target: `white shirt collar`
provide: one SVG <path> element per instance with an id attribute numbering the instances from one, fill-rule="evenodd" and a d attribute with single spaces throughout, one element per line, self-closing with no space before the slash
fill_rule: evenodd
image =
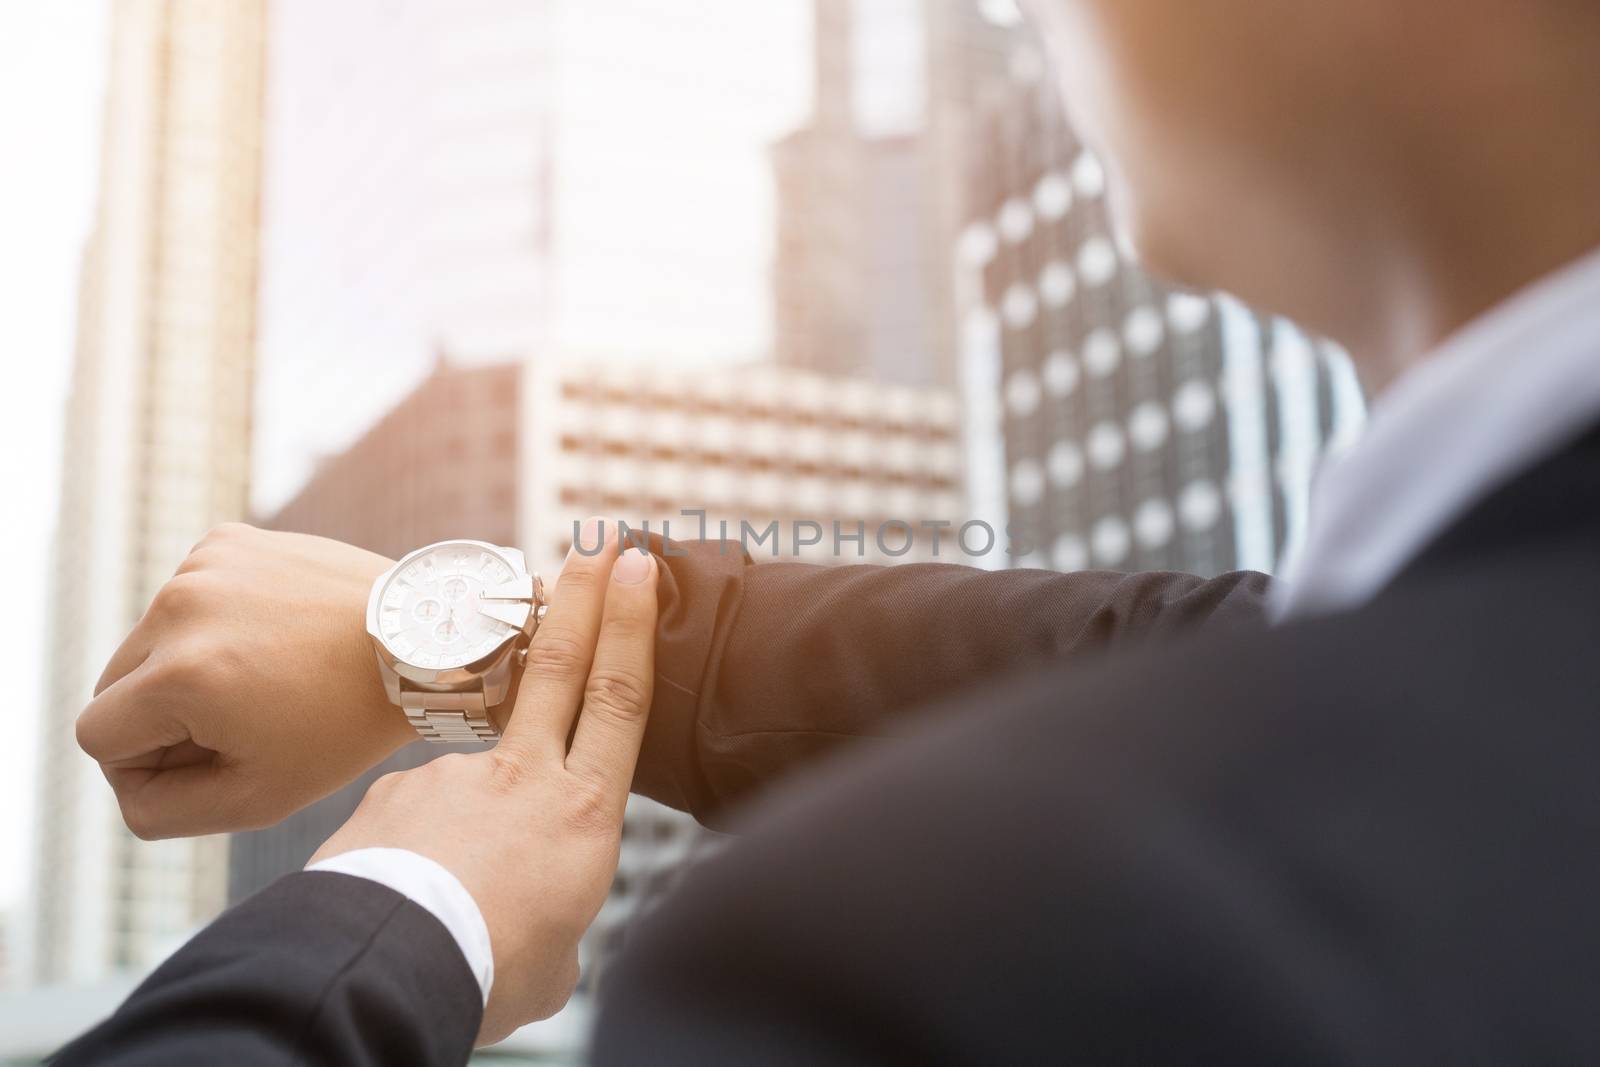
<path id="1" fill-rule="evenodd" d="M 1306 539 L 1274 590 L 1273 615 L 1279 620 L 1352 608 L 1369 600 L 1472 506 L 1519 473 L 1571 443 L 1600 418 L 1600 254 L 1600 249 L 1509 299 L 1453 336 L 1427 359 L 1403 375 L 1373 406 L 1364 436 L 1350 451 L 1328 460 L 1315 480 Z"/>

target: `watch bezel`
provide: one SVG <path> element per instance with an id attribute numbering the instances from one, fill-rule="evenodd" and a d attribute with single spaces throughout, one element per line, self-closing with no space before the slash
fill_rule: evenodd
<path id="1" fill-rule="evenodd" d="M 510 633 L 488 653 L 477 659 L 458 666 L 438 668 L 423 667 L 407 661 L 391 648 L 382 634 L 379 619 L 382 595 L 395 575 L 415 560 L 439 549 L 454 546 L 470 546 L 490 553 L 509 566 L 517 578 L 528 574 L 522 552 L 480 540 L 461 538 L 444 540 L 417 548 L 403 556 L 374 581 L 368 598 L 366 627 L 381 660 L 403 678 L 421 685 L 447 687 L 470 683 L 490 672 L 531 636 L 526 630 Z"/>

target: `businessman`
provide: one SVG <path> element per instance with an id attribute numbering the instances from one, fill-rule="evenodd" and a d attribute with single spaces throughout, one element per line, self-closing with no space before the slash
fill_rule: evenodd
<path id="1" fill-rule="evenodd" d="M 1595 648 L 1600 621 L 1600 6 L 1575 0 L 1036 0 L 1029 8 L 1044 31 L 1077 125 L 1108 162 L 1121 221 L 1149 266 L 1186 284 L 1227 289 L 1343 341 L 1376 398 L 1368 436 L 1318 480 L 1307 547 L 1281 588 L 1255 577 L 985 575 L 953 568 L 752 568 L 706 551 L 661 561 L 654 692 L 634 786 L 716 821 L 804 762 L 840 757 L 739 815 L 747 839 L 694 873 L 632 943 L 609 986 L 595 1051 L 599 1063 L 1034 1062 L 1594 1062 L 1600 1031 L 1587 1018 L 1600 990 L 1600 881 Z M 350 631 L 350 599 L 384 564 L 325 543 L 230 530 L 198 551 L 179 608 L 153 611 L 79 727 L 84 746 L 108 765 L 131 825 L 151 836 L 257 825 L 329 790 L 392 745 Z M 298 703 L 282 665 L 307 662 L 337 691 L 352 749 L 304 767 L 304 724 L 258 713 Z M 134 997 L 108 1031 L 157 1047 L 181 1001 L 159 980 Z M 234 912 L 299 944 L 319 926 L 268 900 Z M 471 1031 L 472 939 L 452 936 L 459 951 L 452 1032 Z M 363 809 L 406 827 L 418 800 L 375 795 Z M 220 962 L 192 995 L 207 1004 L 236 990 Z M 269 706 L 228 696 L 242 677 L 273 696 Z M 917 723 L 914 737 L 894 745 L 850 743 Z M 449 999 L 427 990 L 393 1002 L 422 1012 Z M 226 940 L 226 959 L 250 952 L 249 936 Z M 495 943 L 492 964 L 528 965 Z M 346 873 L 339 898 L 373 883 Z"/>

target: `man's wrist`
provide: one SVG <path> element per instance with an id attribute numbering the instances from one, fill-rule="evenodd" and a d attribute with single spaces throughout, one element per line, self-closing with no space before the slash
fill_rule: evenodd
<path id="1" fill-rule="evenodd" d="M 351 678 L 360 682 L 356 692 L 361 716 L 369 723 L 379 751 L 378 760 L 383 759 L 418 739 L 402 710 L 391 701 L 386 689 L 373 639 L 366 629 L 366 612 L 372 584 L 383 571 L 379 570 L 365 577 L 360 584 L 358 601 L 354 597 L 348 615 L 351 638 Z M 393 562 L 384 559 L 385 566 Z"/>

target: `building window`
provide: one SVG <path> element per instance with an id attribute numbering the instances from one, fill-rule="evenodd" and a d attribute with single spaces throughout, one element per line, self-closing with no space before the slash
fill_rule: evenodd
<path id="1" fill-rule="evenodd" d="M 1181 334 L 1192 334 L 1203 328 L 1210 319 L 1212 305 L 1209 299 L 1191 294 L 1175 293 L 1169 297 L 1167 310 L 1168 318 L 1174 330 Z"/>
<path id="2" fill-rule="evenodd" d="M 1117 566 L 1126 560 L 1131 550 L 1131 535 L 1126 522 L 1118 516 L 1109 516 L 1102 519 L 1096 524 L 1092 533 L 1092 549 L 1095 560 L 1103 566 Z"/>
<path id="3" fill-rule="evenodd" d="M 1088 438 L 1088 451 L 1091 463 L 1099 470 L 1109 470 L 1118 466 L 1123 462 L 1126 452 L 1126 441 L 1122 431 L 1114 422 L 1104 422 L 1095 426 Z"/>
<path id="4" fill-rule="evenodd" d="M 1050 261 L 1041 271 L 1038 282 L 1039 293 L 1047 306 L 1058 309 L 1068 304 L 1075 293 L 1076 281 L 1069 266 L 1059 261 Z"/>
<path id="5" fill-rule="evenodd" d="M 1014 416 L 1021 418 L 1025 418 L 1033 414 L 1039 407 L 1042 391 L 1038 379 L 1030 370 L 1022 369 L 1012 374 L 1007 384 L 1006 392 L 1007 402 Z"/>
<path id="6" fill-rule="evenodd" d="M 1079 365 L 1070 353 L 1063 351 L 1055 351 L 1046 359 L 1043 370 L 1045 385 L 1051 395 L 1059 398 L 1068 396 L 1075 391 L 1081 376 Z"/>
<path id="7" fill-rule="evenodd" d="M 1068 533 L 1057 538 L 1052 551 L 1052 562 L 1055 569 L 1064 572 L 1073 572 L 1085 569 L 1090 563 L 1088 548 L 1081 537 Z"/>
<path id="8" fill-rule="evenodd" d="M 1093 378 L 1104 378 L 1114 373 L 1120 364 L 1122 352 L 1120 343 L 1115 333 L 1105 327 L 1095 331 L 1086 339 L 1083 352 L 1084 366 Z"/>
<path id="9" fill-rule="evenodd" d="M 1140 506 L 1135 516 L 1135 532 L 1141 546 L 1148 550 L 1155 550 L 1167 546 L 1171 541 L 1175 532 L 1175 520 L 1171 506 L 1164 499 L 1154 498 L 1146 501 Z"/>
<path id="10" fill-rule="evenodd" d="M 1065 489 L 1076 486 L 1082 479 L 1085 472 L 1085 459 L 1081 449 L 1075 442 L 1063 440 L 1055 443 L 1048 456 L 1048 464 L 1050 480 L 1056 487 Z"/>
<path id="11" fill-rule="evenodd" d="M 1037 299 L 1032 291 L 1026 284 L 1018 282 L 1010 286 L 1005 295 L 1002 308 L 1002 313 L 1008 326 L 1015 330 L 1024 330 L 1036 320 L 1038 310 Z"/>
<path id="12" fill-rule="evenodd" d="M 1221 518 L 1223 498 L 1215 484 L 1207 480 L 1200 480 L 1187 485 L 1180 495 L 1178 502 L 1179 515 L 1185 527 L 1194 532 L 1202 532 L 1213 528 Z"/>
<path id="13" fill-rule="evenodd" d="M 1002 207 L 998 216 L 997 223 L 1000 234 L 1010 244 L 1020 244 L 1031 235 L 1034 225 L 1033 213 L 1026 201 L 1019 197 L 1012 197 Z"/>
<path id="14" fill-rule="evenodd" d="M 1093 287 L 1100 287 L 1110 282 L 1117 272 L 1118 258 L 1115 248 L 1107 237 L 1095 236 L 1084 242 L 1079 250 L 1078 259 L 1078 273 L 1085 283 Z"/>
<path id="15" fill-rule="evenodd" d="M 1129 433 L 1134 447 L 1141 452 L 1151 452 L 1161 447 L 1167 441 L 1169 430 L 1169 422 L 1165 409 L 1157 402 L 1146 402 L 1139 405 L 1132 414 L 1129 421 Z"/>
<path id="16" fill-rule="evenodd" d="M 1161 346 L 1165 338 L 1165 325 L 1161 314 L 1149 306 L 1141 306 L 1128 315 L 1124 328 L 1124 338 L 1130 352 L 1136 356 L 1148 356 L 1156 352 Z"/>
<path id="17" fill-rule="evenodd" d="M 1037 504 L 1042 497 L 1045 487 L 1045 478 L 1038 462 L 1026 458 L 1016 464 L 1012 472 L 1011 485 L 1013 497 L 1020 506 L 1029 507 Z"/>
<path id="18" fill-rule="evenodd" d="M 1072 206 L 1073 194 L 1070 183 L 1062 174 L 1052 171 L 1041 178 L 1034 191 L 1034 205 L 1041 218 L 1050 221 L 1057 220 L 1065 216 Z"/>
<path id="19" fill-rule="evenodd" d="M 1082 151 L 1077 158 L 1072 168 L 1072 180 L 1077 193 L 1085 199 L 1095 199 L 1103 194 L 1105 187 L 1105 173 L 1100 161 L 1090 152 Z"/>
<path id="20" fill-rule="evenodd" d="M 1180 387 L 1174 397 L 1173 404 L 1174 417 L 1179 427 L 1186 432 L 1197 432 L 1211 423 L 1216 412 L 1216 397 L 1214 391 L 1203 381 L 1191 380 Z"/>

